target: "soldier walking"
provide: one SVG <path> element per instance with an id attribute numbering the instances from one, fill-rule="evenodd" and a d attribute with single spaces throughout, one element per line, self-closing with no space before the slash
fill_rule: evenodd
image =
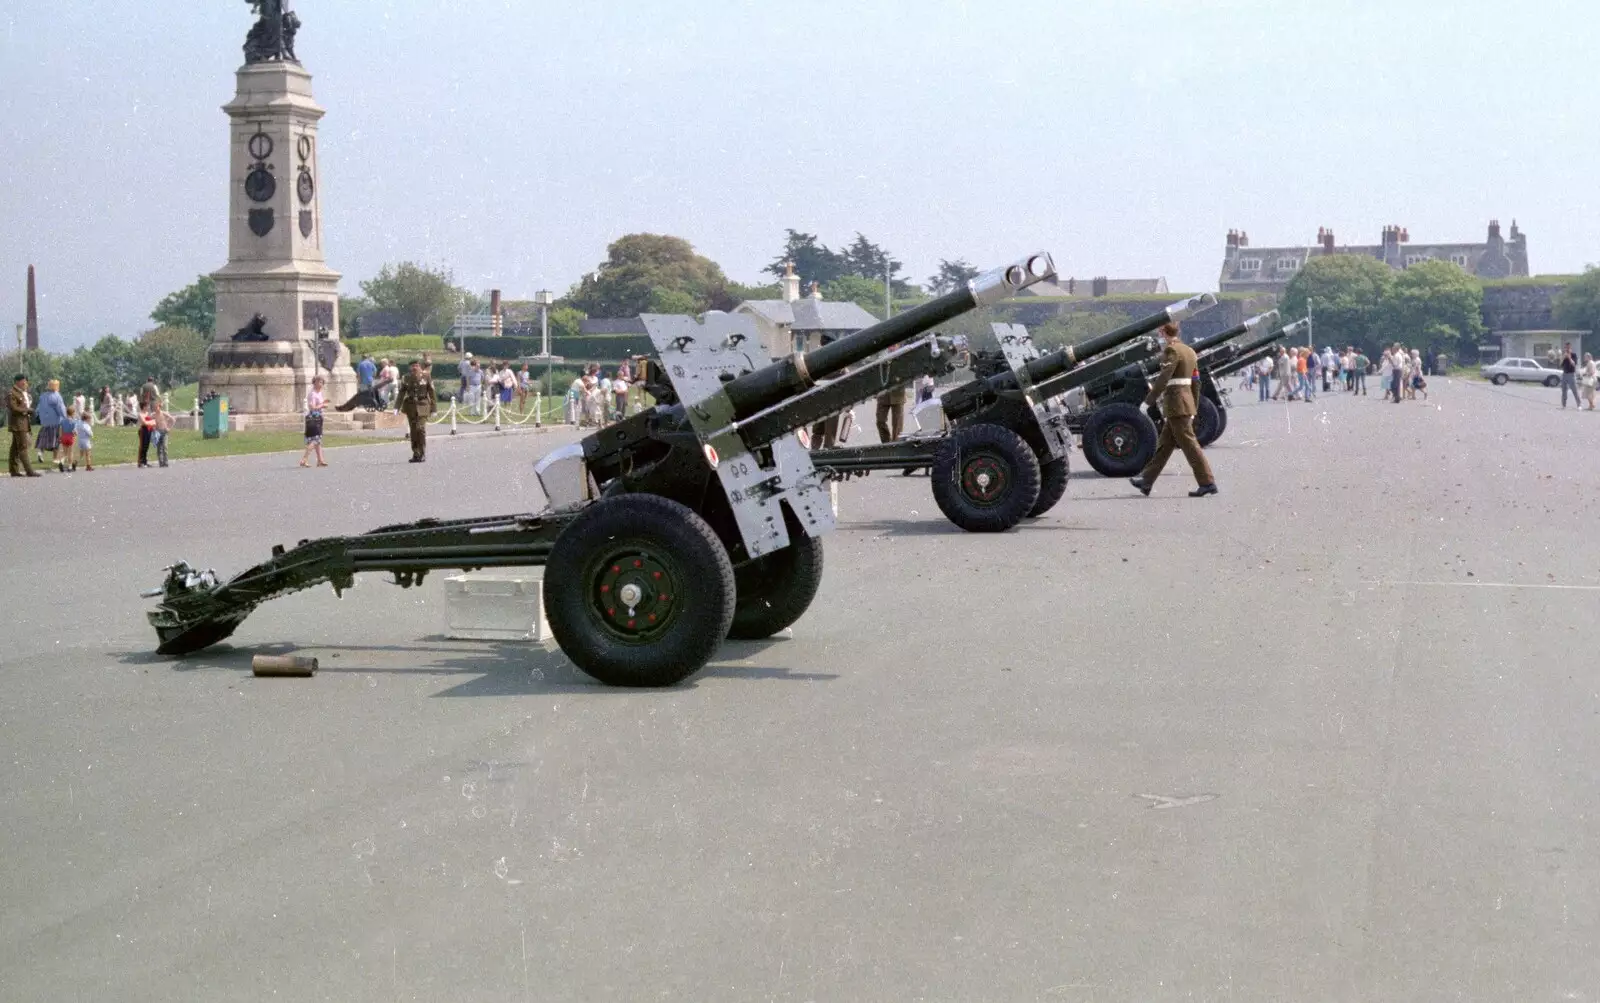
<path id="1" fill-rule="evenodd" d="M 9 458 L 9 472 L 12 477 L 36 477 L 40 476 L 33 468 L 27 453 L 29 448 L 29 436 L 33 406 L 28 390 L 28 381 L 25 375 L 17 374 L 8 395 L 7 407 L 8 423 L 11 439 Z"/>
<path id="2" fill-rule="evenodd" d="M 1202 497 L 1218 493 L 1213 474 L 1198 442 L 1193 425 L 1199 402 L 1198 366 L 1195 352 L 1179 338 L 1179 325 L 1169 322 L 1160 329 L 1166 339 L 1161 372 L 1153 383 L 1145 401 L 1146 408 L 1159 400 L 1163 416 L 1163 422 L 1155 453 L 1141 474 L 1129 481 L 1147 497 L 1174 449 L 1181 450 L 1190 464 L 1198 485 L 1190 497 Z"/>
<path id="3" fill-rule="evenodd" d="M 406 415 L 409 427 L 412 456 L 409 462 L 420 463 L 425 461 L 426 443 L 426 425 L 435 408 L 436 396 L 430 373 L 424 371 L 420 361 L 412 361 L 407 373 L 401 380 L 398 395 L 399 409 Z"/>
<path id="4" fill-rule="evenodd" d="M 876 424 L 881 443 L 895 442 L 901 438 L 903 427 L 903 415 L 907 393 L 905 385 L 901 384 L 878 397 L 876 404 Z"/>

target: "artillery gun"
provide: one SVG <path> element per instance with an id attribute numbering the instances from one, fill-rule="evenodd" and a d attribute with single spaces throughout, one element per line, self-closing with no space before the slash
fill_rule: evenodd
<path id="1" fill-rule="evenodd" d="M 535 513 L 448 520 L 430 519 L 273 548 L 271 558 L 227 581 L 181 562 L 168 568 L 150 617 L 165 655 L 195 652 L 230 636 L 253 609 L 269 599 L 327 582 L 340 594 L 359 572 L 387 571 L 402 588 L 419 584 L 431 570 L 545 565 L 545 614 L 557 643 L 578 667 L 608 685 L 670 686 L 704 667 L 725 637 L 766 638 L 799 619 L 818 592 L 823 565 L 821 537 L 834 526 L 827 483 L 814 467 L 799 432 L 812 422 L 923 375 L 941 375 L 956 368 L 949 342 L 925 332 L 973 308 L 1005 298 L 1055 273 L 1049 255 L 1042 252 L 969 281 L 964 287 L 813 351 L 769 363 L 751 318 L 720 313 L 693 317 L 649 315 L 643 318 L 658 359 L 645 378 L 657 405 L 547 455 L 534 466 L 549 505 Z"/>
<path id="2" fill-rule="evenodd" d="M 1040 516 L 1058 503 L 1066 491 L 1072 435 L 1066 411 L 1056 398 L 1072 386 L 1073 374 L 1100 356 L 1149 334 L 1167 322 L 1178 321 L 1215 304 L 1215 297 L 1203 293 L 1106 333 L 1048 353 L 1038 348 L 1022 325 L 992 324 L 999 350 L 974 354 L 973 379 L 919 406 L 914 415 L 921 432 L 893 442 L 814 449 L 812 462 L 827 475 L 840 480 L 874 471 L 931 468 L 932 493 L 939 508 L 957 527 L 978 533 L 1009 530 L 1024 518 Z"/>
<path id="3" fill-rule="evenodd" d="M 1220 380 L 1271 354 L 1276 346 L 1277 342 L 1305 334 L 1310 330 L 1311 323 L 1310 319 L 1302 319 L 1252 342 L 1241 342 L 1229 358 L 1214 365 L 1210 370 L 1210 376 L 1215 380 Z"/>
<path id="4" fill-rule="evenodd" d="M 1149 461 L 1158 440 L 1160 411 L 1144 408 L 1150 380 L 1159 370 L 1160 343 L 1146 342 L 1084 369 L 1067 399 L 1070 425 L 1081 435 L 1083 452 L 1091 467 L 1106 477 L 1135 476 Z M 1227 349 L 1227 342 L 1243 334 L 1253 334 L 1276 321 L 1277 315 L 1273 310 L 1191 344 L 1198 356 L 1212 356 Z M 1204 443 L 1219 434 L 1223 401 L 1219 393 L 1202 393 L 1196 420 L 1196 435 Z M 1206 383 L 1202 366 L 1202 388 Z"/>

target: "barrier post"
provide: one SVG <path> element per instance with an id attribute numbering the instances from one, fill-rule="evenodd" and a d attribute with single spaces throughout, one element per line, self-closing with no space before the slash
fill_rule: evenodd
<path id="1" fill-rule="evenodd" d="M 499 396 L 497 395 L 492 403 L 494 415 L 494 429 L 497 433 L 501 431 L 501 401 Z"/>
<path id="2" fill-rule="evenodd" d="M 542 395 L 535 393 L 534 398 L 535 424 L 535 428 L 542 428 Z"/>
<path id="3" fill-rule="evenodd" d="M 453 436 L 457 434 L 456 421 L 457 401 L 452 399 L 449 415 L 450 421 L 450 434 Z"/>

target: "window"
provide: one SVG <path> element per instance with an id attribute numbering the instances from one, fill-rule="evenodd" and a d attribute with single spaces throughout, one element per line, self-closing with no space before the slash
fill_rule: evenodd
<path id="1" fill-rule="evenodd" d="M 1405 256 L 1405 266 L 1409 267 L 1420 262 L 1430 260 L 1431 255 L 1423 254 L 1413 254 Z"/>
<path id="2" fill-rule="evenodd" d="M 1300 266 L 1300 260 L 1296 258 L 1281 258 L 1277 260 L 1276 266 L 1279 271 L 1292 271 L 1297 270 Z"/>
<path id="3" fill-rule="evenodd" d="M 807 351 L 807 335 L 796 331 L 793 335 L 794 352 L 801 355 Z"/>
<path id="4" fill-rule="evenodd" d="M 1468 268 L 1468 255 L 1464 254 L 1451 254 L 1450 261 L 1464 269 Z"/>
<path id="5" fill-rule="evenodd" d="M 1261 270 L 1262 263 L 1261 259 L 1248 257 L 1240 259 L 1239 264 L 1239 270 L 1242 272 L 1257 272 Z"/>

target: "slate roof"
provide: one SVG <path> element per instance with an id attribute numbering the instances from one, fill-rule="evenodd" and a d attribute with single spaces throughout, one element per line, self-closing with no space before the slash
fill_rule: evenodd
<path id="1" fill-rule="evenodd" d="M 854 302 L 817 300 L 809 298 L 802 298 L 791 303 L 781 300 L 749 300 L 739 305 L 773 323 L 787 326 L 794 332 L 859 330 L 877 323 L 878 319 Z"/>

